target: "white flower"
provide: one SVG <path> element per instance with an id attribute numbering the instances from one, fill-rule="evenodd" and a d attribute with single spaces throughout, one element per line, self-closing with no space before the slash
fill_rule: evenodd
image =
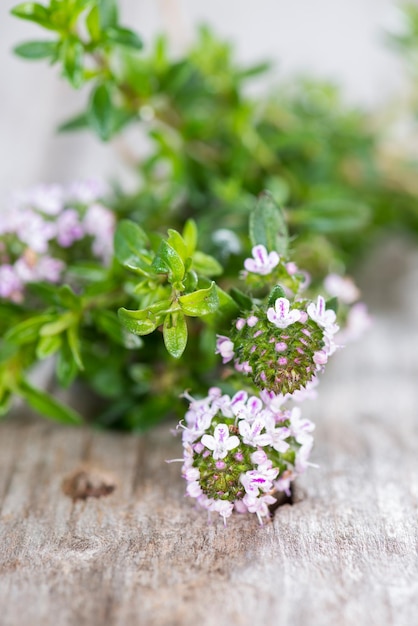
<path id="1" fill-rule="evenodd" d="M 268 507 L 269 504 L 273 504 L 277 501 L 273 496 L 269 495 L 265 495 L 257 497 L 249 494 L 246 494 L 243 499 L 243 501 L 247 508 L 249 512 L 256 513 L 259 520 L 260 525 L 263 525 L 262 517 L 270 517 L 270 513 Z"/>
<path id="2" fill-rule="evenodd" d="M 300 320 L 301 316 L 301 311 L 296 309 L 290 310 L 290 303 L 288 299 L 284 298 L 278 298 L 275 303 L 274 308 L 270 307 L 267 311 L 267 317 L 269 321 L 279 328 L 283 329 L 296 322 Z"/>
<path id="3" fill-rule="evenodd" d="M 218 512 L 221 517 L 223 517 L 224 525 L 226 525 L 226 519 L 232 514 L 234 507 L 234 503 L 227 500 L 223 500 L 219 499 L 220 500 L 215 500 L 207 507 L 211 511 Z"/>
<path id="4" fill-rule="evenodd" d="M 191 418 L 191 410 L 186 415 L 186 419 L 192 426 L 184 428 L 183 433 L 183 442 L 193 443 L 197 439 L 202 436 L 209 427 L 210 427 L 213 416 L 213 413 L 209 411 L 203 411 L 196 413 Z"/>
<path id="5" fill-rule="evenodd" d="M 304 443 L 298 451 L 296 455 L 295 464 L 295 469 L 298 474 L 304 473 L 309 466 L 318 467 L 308 461 L 312 448 L 313 442 L 313 438 L 312 441 Z"/>
<path id="6" fill-rule="evenodd" d="M 318 296 L 317 303 L 310 303 L 307 308 L 307 312 L 310 318 L 314 321 L 320 326 L 324 328 L 330 333 L 332 334 L 338 330 L 338 326 L 335 324 L 336 318 L 336 314 L 332 309 L 327 310 L 324 298 L 322 296 Z"/>
<path id="7" fill-rule="evenodd" d="M 263 408 L 263 404 L 259 397 L 252 396 L 245 402 L 236 402 L 232 405 L 232 409 L 234 414 L 238 419 L 245 420 L 249 422 L 254 421 L 257 416 Z"/>
<path id="8" fill-rule="evenodd" d="M 230 437 L 228 426 L 225 424 L 218 424 L 214 430 L 214 435 L 203 435 L 201 441 L 204 446 L 213 451 L 213 459 L 222 459 L 226 457 L 229 452 L 238 446 L 240 442 L 238 437 L 234 435 Z"/>
<path id="9" fill-rule="evenodd" d="M 254 258 L 247 258 L 244 262 L 244 267 L 249 272 L 264 275 L 270 274 L 273 269 L 278 265 L 280 258 L 277 252 L 273 251 L 268 254 L 264 245 L 260 244 L 252 248 L 252 254 Z"/>
<path id="10" fill-rule="evenodd" d="M 290 445 L 284 440 L 290 436 L 290 430 L 286 427 L 282 427 L 276 428 L 276 422 L 274 416 L 270 414 L 266 414 L 265 419 L 265 425 L 266 431 L 269 436 L 270 440 L 270 445 L 277 451 L 283 453 L 287 451 Z"/>
<path id="11" fill-rule="evenodd" d="M 200 485 L 198 481 L 192 481 L 194 482 L 189 482 L 186 488 L 186 491 L 189 496 L 195 498 L 199 497 L 203 493 Z"/>
<path id="12" fill-rule="evenodd" d="M 268 434 L 260 432 L 264 429 L 265 425 L 263 418 L 257 417 L 252 424 L 244 420 L 241 420 L 238 425 L 239 431 L 242 437 L 244 443 L 255 447 L 260 446 L 262 447 L 271 444 L 271 438 Z"/>
<path id="13" fill-rule="evenodd" d="M 299 407 L 294 407 L 291 412 L 290 419 L 290 428 L 291 434 L 296 440 L 300 444 L 312 444 L 313 438 L 311 434 L 315 428 L 315 424 L 306 418 L 302 418 L 302 414 Z"/>

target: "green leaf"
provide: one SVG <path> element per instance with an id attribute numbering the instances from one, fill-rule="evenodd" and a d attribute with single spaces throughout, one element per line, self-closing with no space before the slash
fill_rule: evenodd
<path id="1" fill-rule="evenodd" d="M 100 19 L 98 6 L 93 6 L 91 10 L 88 14 L 86 19 L 86 23 L 87 29 L 92 41 L 96 41 L 100 39 L 101 36 Z"/>
<path id="2" fill-rule="evenodd" d="M 36 350 L 36 354 L 37 358 L 41 360 L 46 358 L 50 356 L 59 350 L 61 346 L 62 340 L 60 335 L 53 335 L 49 336 L 40 337 Z"/>
<path id="3" fill-rule="evenodd" d="M 195 271 L 191 270 L 187 272 L 183 281 L 183 284 L 186 292 L 191 292 L 195 291 L 198 285 L 198 277 Z"/>
<path id="4" fill-rule="evenodd" d="M 288 231 L 284 215 L 282 211 L 268 192 L 263 192 L 250 216 L 249 224 L 250 238 L 253 246 L 263 244 L 268 251 L 276 251 L 283 256 L 287 253 L 288 243 Z"/>
<path id="5" fill-rule="evenodd" d="M 326 301 L 326 309 L 330 309 L 337 313 L 338 311 L 339 302 L 337 297 L 332 297 L 332 298 Z"/>
<path id="6" fill-rule="evenodd" d="M 51 315 L 39 315 L 25 320 L 14 326 L 5 334 L 4 339 L 11 344 L 22 345 L 34 342 L 38 340 L 42 326 L 50 322 L 55 318 Z"/>
<path id="7" fill-rule="evenodd" d="M 157 327 L 161 323 L 161 319 L 157 317 L 148 309 L 134 311 L 121 308 L 118 311 L 119 318 L 124 327 L 131 333 L 139 335 L 146 335 L 152 333 Z"/>
<path id="8" fill-rule="evenodd" d="M 246 68 L 237 72 L 237 78 L 242 79 L 252 78 L 259 75 L 264 74 L 270 70 L 273 64 L 269 61 L 264 61 Z"/>
<path id="9" fill-rule="evenodd" d="M 67 330 L 67 335 L 68 343 L 73 359 L 76 364 L 78 369 L 82 371 L 84 370 L 84 366 L 82 361 L 80 341 L 78 333 L 78 329 L 76 325 L 71 325 Z"/>
<path id="10" fill-rule="evenodd" d="M 219 275 L 223 273 L 223 267 L 215 258 L 200 251 L 196 251 L 193 255 L 193 269 L 199 274 L 205 276 L 215 276 Z"/>
<path id="11" fill-rule="evenodd" d="M 76 411 L 62 404 L 45 392 L 32 386 L 25 380 L 21 380 L 15 392 L 23 397 L 32 408 L 43 416 L 65 424 L 78 424 L 82 423 L 82 418 Z"/>
<path id="12" fill-rule="evenodd" d="M 190 257 L 192 256 L 196 249 L 198 236 L 198 232 L 196 223 L 193 219 L 188 219 L 185 224 L 183 231 L 182 236 L 187 248 L 187 256 Z"/>
<path id="13" fill-rule="evenodd" d="M 51 23 L 50 16 L 50 11 L 44 6 L 38 3 L 29 2 L 25 2 L 18 5 L 11 10 L 11 14 L 19 18 L 34 22 L 48 29 L 55 30 L 55 26 Z"/>
<path id="14" fill-rule="evenodd" d="M 238 316 L 240 312 L 240 308 L 232 297 L 218 286 L 217 285 L 216 290 L 219 302 L 218 308 L 211 314 L 204 316 L 205 323 L 213 327 L 218 331 L 221 329 L 230 329 L 231 321 Z"/>
<path id="15" fill-rule="evenodd" d="M 57 317 L 56 320 L 43 325 L 39 333 L 42 336 L 49 336 L 59 334 L 65 330 L 74 323 L 75 319 L 74 313 L 68 312 Z"/>
<path id="16" fill-rule="evenodd" d="M 168 229 L 168 237 L 167 241 L 170 246 L 176 251 L 181 258 L 184 263 L 186 260 L 189 257 L 186 244 L 182 236 L 177 231 L 172 229 Z"/>
<path id="17" fill-rule="evenodd" d="M 116 26 L 118 21 L 118 15 L 117 4 L 116 0 L 98 0 L 98 6 L 100 22 L 100 28 L 103 30 Z"/>
<path id="18" fill-rule="evenodd" d="M 103 332 L 115 343 L 119 345 L 125 346 L 124 333 L 119 320 L 117 314 L 112 311 L 102 310 L 97 310 L 93 312 L 93 318 L 99 329 Z"/>
<path id="19" fill-rule="evenodd" d="M 177 359 L 181 357 L 187 344 L 188 331 L 187 330 L 187 325 L 184 314 L 180 312 L 176 312 L 167 314 L 164 321 L 163 332 L 164 341 L 166 348 L 170 355 Z"/>
<path id="20" fill-rule="evenodd" d="M 10 409 L 11 408 L 12 400 L 12 393 L 8 390 L 4 390 L 0 397 L 0 417 L 2 417 L 6 415 Z"/>
<path id="21" fill-rule="evenodd" d="M 152 273 L 149 261 L 149 253 L 147 249 L 148 241 L 148 237 L 139 225 L 132 221 L 128 220 L 121 220 L 117 227 L 114 240 L 115 255 L 120 264 L 131 270 L 148 276 Z"/>
<path id="22" fill-rule="evenodd" d="M 329 198 L 310 202 L 297 209 L 293 209 L 289 216 L 290 222 L 304 229 L 302 230 L 324 233 L 345 233 L 349 231 L 361 230 L 370 222 L 371 216 L 371 208 L 359 202 L 343 198 Z"/>
<path id="23" fill-rule="evenodd" d="M 182 310 L 186 315 L 193 316 L 202 316 L 207 315 L 216 311 L 219 305 L 219 300 L 216 285 L 213 281 L 211 286 L 205 289 L 201 289 L 197 291 L 179 297 L 179 303 Z"/>
<path id="24" fill-rule="evenodd" d="M 66 389 L 74 380 L 79 370 L 75 362 L 67 341 L 65 335 L 61 348 L 57 356 L 56 367 L 56 373 L 59 383 Z"/>
<path id="25" fill-rule="evenodd" d="M 83 129 L 88 127 L 88 119 L 86 113 L 82 113 L 76 116 L 75 116 L 60 124 L 57 128 L 58 132 L 70 132 Z"/>
<path id="26" fill-rule="evenodd" d="M 184 264 L 179 254 L 170 246 L 165 239 L 161 243 L 152 265 L 153 269 L 158 273 L 168 273 L 170 282 L 177 282 L 183 279 L 185 272 Z"/>
<path id="27" fill-rule="evenodd" d="M 251 310 L 253 306 L 253 302 L 250 296 L 249 296 L 237 288 L 233 287 L 235 288 L 231 288 L 230 293 L 235 302 L 239 305 L 240 309 L 245 310 Z"/>
<path id="28" fill-rule="evenodd" d="M 67 309 L 74 311 L 80 311 L 82 307 L 82 302 L 80 296 L 76 295 L 70 286 L 65 284 L 60 287 L 57 295 L 60 305 Z"/>
<path id="29" fill-rule="evenodd" d="M 114 113 L 109 86 L 106 84 L 101 84 L 95 88 L 91 95 L 87 115 L 89 125 L 103 141 L 107 141 L 112 135 L 114 127 Z"/>
<path id="30" fill-rule="evenodd" d="M 13 48 L 13 51 L 16 55 L 29 60 L 38 60 L 56 56 L 58 46 L 57 42 L 49 41 L 30 41 L 19 45 Z"/>
<path id="31" fill-rule="evenodd" d="M 14 356 L 19 350 L 19 349 L 18 345 L 4 341 L 0 341 L 0 364 L 6 362 Z"/>
<path id="32" fill-rule="evenodd" d="M 63 75 L 76 90 L 84 84 L 84 70 L 83 66 L 84 56 L 84 50 L 82 45 L 78 40 L 72 39 L 68 39 L 62 43 L 60 55 L 63 60 Z"/>
<path id="33" fill-rule="evenodd" d="M 129 29 L 120 27 L 110 27 L 106 29 L 106 35 L 107 39 L 113 43 L 117 44 L 138 50 L 141 50 L 143 47 L 143 43 L 141 37 L 133 31 Z"/>
<path id="34" fill-rule="evenodd" d="M 268 305 L 269 307 L 274 306 L 277 299 L 280 298 L 285 298 L 286 296 L 284 289 L 280 285 L 276 285 L 272 290 L 269 296 L 268 301 Z"/>

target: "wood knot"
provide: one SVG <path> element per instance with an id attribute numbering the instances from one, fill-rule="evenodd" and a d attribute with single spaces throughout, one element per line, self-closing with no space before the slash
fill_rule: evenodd
<path id="1" fill-rule="evenodd" d="M 91 497 L 98 498 L 109 495 L 116 489 L 116 482 L 113 477 L 106 473 L 95 468 L 85 467 L 79 467 L 63 480 L 62 487 L 64 494 L 70 497 L 73 501 L 84 500 Z"/>

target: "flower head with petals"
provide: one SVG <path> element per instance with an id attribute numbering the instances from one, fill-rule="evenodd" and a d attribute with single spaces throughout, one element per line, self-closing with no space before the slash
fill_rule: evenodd
<path id="1" fill-rule="evenodd" d="M 264 245 L 260 244 L 252 247 L 252 252 L 253 258 L 247 258 L 244 262 L 244 267 L 248 272 L 263 275 L 269 275 L 275 267 L 279 264 L 280 258 L 277 252 L 273 251 L 268 253 Z"/>
<path id="2" fill-rule="evenodd" d="M 301 311 L 297 309 L 290 310 L 290 303 L 288 299 L 283 297 L 276 300 L 274 308 L 270 307 L 267 311 L 267 317 L 269 321 L 279 328 L 283 329 L 296 322 L 300 320 L 301 316 Z"/>
<path id="3" fill-rule="evenodd" d="M 215 427 L 213 436 L 207 434 L 203 435 L 201 441 L 203 445 L 213 452 L 213 459 L 222 459 L 226 457 L 228 453 L 239 445 L 239 440 L 237 436 L 230 436 L 228 426 L 222 422 Z"/>
<path id="4" fill-rule="evenodd" d="M 335 322 L 336 322 L 336 313 L 331 309 L 326 310 L 326 305 L 325 301 L 323 297 L 319 295 L 316 303 L 310 303 L 307 308 L 307 312 L 310 318 L 314 321 L 320 326 L 327 330 L 330 334 L 338 331 L 338 327 Z"/>

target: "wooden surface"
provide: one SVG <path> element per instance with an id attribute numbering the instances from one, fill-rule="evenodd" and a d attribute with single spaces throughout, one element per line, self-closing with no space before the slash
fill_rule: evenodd
<path id="1" fill-rule="evenodd" d="M 370 290 L 369 299 L 375 307 L 375 325 L 364 340 L 338 354 L 323 380 L 320 397 L 308 410 L 317 423 L 315 460 L 321 468 L 310 470 L 296 488 L 296 503 L 278 508 L 272 522 L 260 528 L 256 519 L 237 515 L 229 519 L 226 529 L 218 517 L 208 523 L 205 513 L 194 509 L 191 499 L 185 498 L 179 465 L 163 462 L 180 454 L 180 441 L 172 437 L 166 425 L 140 438 L 64 428 L 38 420 L 12 419 L 0 425 L 0 626 L 192 625 L 357 626 L 415 626 L 418 622 L 418 418 L 418 304 L 418 255 L 410 255 L 407 281 L 390 263 L 383 279 L 390 287 Z M 81 496 L 85 487 L 99 494 L 101 490 L 109 495 L 73 500 L 74 488 Z M 371 281 L 367 273 L 382 269 L 379 260 L 365 271 L 365 282 Z"/>

